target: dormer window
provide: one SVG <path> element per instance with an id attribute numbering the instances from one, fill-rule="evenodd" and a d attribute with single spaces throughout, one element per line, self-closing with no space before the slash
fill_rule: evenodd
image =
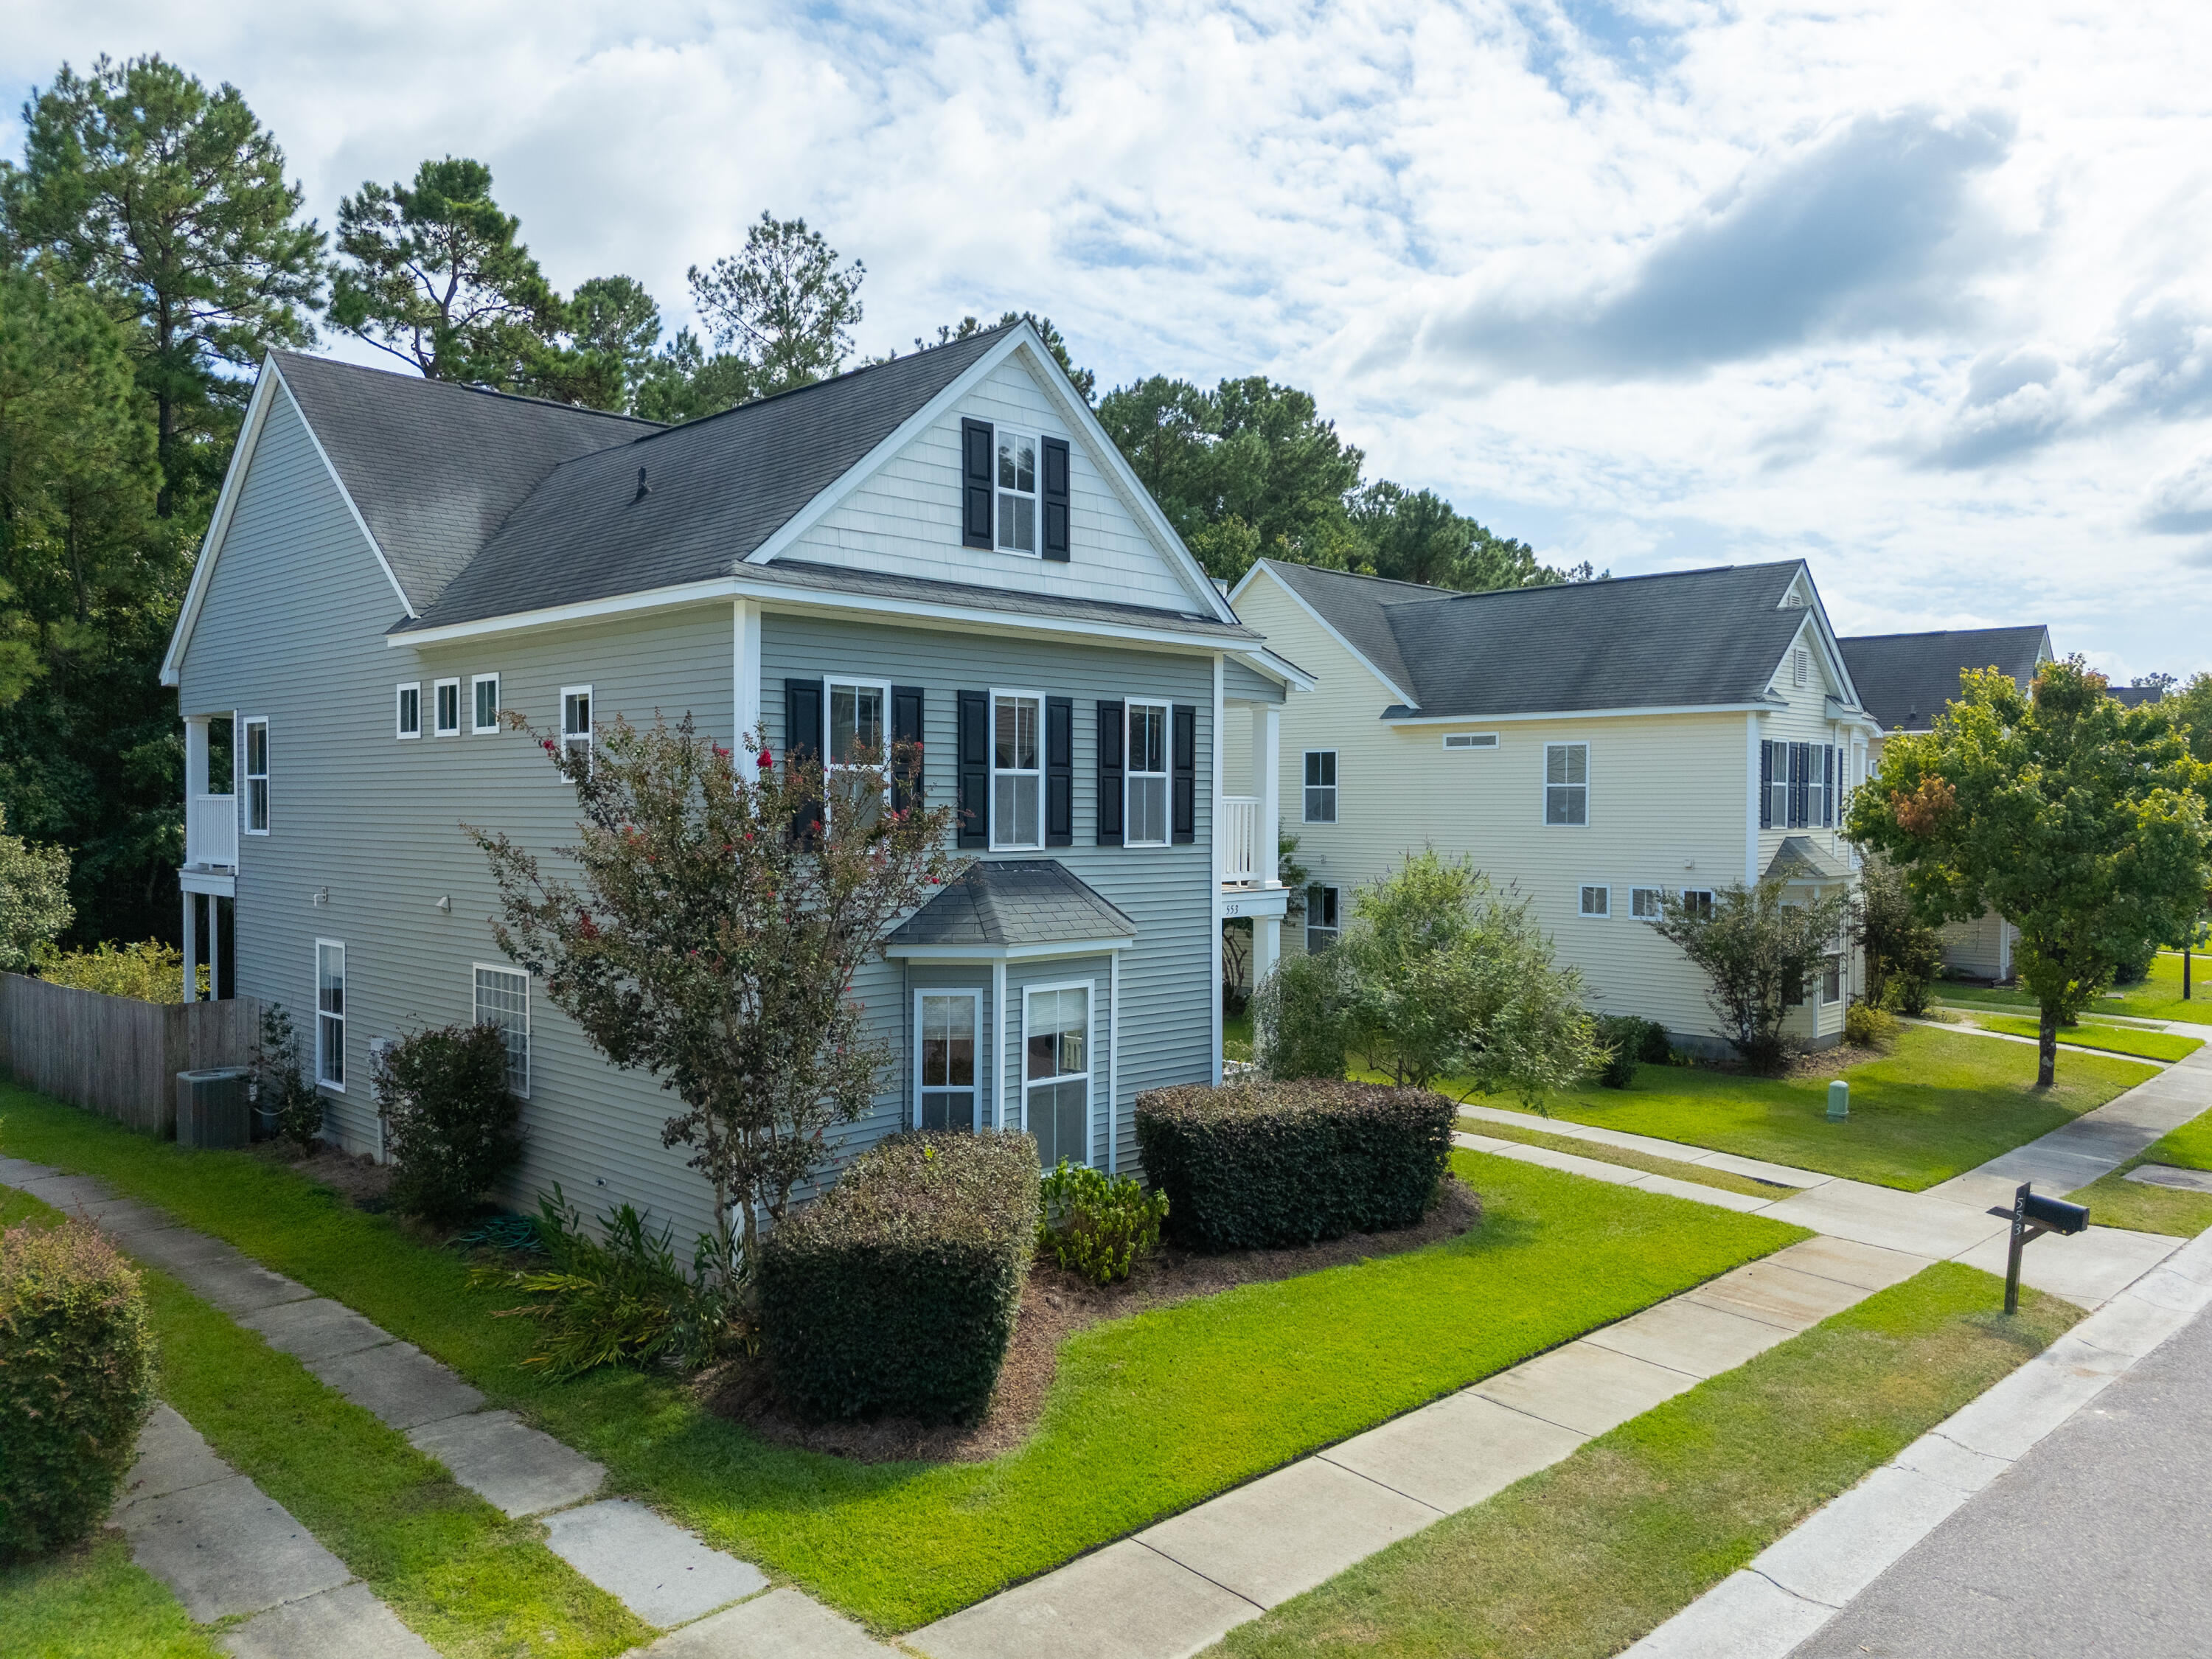
<path id="1" fill-rule="evenodd" d="M 996 536 L 999 550 L 1034 554 L 1037 551 L 1037 447 L 1036 437 L 1001 428 L 997 434 L 996 486 Z"/>
<path id="2" fill-rule="evenodd" d="M 996 427 L 988 421 L 961 420 L 961 538 L 963 546 L 1065 562 L 1070 558 L 1071 498 L 1070 445 L 1066 440 Z"/>

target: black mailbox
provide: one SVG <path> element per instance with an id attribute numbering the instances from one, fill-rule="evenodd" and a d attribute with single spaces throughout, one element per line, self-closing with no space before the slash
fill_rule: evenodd
<path id="1" fill-rule="evenodd" d="M 2089 1221 L 2087 1207 L 2033 1193 L 2030 1183 L 2023 1183 L 2017 1188 L 2013 1206 L 1991 1207 L 1988 1213 L 2011 1222 L 2004 1311 L 2008 1315 L 2016 1313 L 2021 1255 L 2025 1244 L 2046 1233 L 2073 1235 L 2085 1231 Z"/>
<path id="2" fill-rule="evenodd" d="M 2088 1224 L 2088 1209 L 2085 1206 L 2030 1192 L 2021 1202 L 2022 1219 L 2028 1223 L 2039 1224 L 2043 1230 L 2064 1235 L 2077 1234 L 2086 1230 Z"/>

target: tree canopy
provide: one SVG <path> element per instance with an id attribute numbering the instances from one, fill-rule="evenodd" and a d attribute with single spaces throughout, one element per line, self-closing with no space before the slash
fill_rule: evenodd
<path id="1" fill-rule="evenodd" d="M 859 292 L 866 270 L 859 260 L 840 267 L 837 252 L 800 217 L 780 222 L 766 211 L 749 229 L 744 251 L 686 272 L 694 305 L 717 345 L 730 349 L 750 366 L 757 395 L 766 395 L 811 383 L 838 373 L 852 349 L 851 331 L 863 318 Z"/>

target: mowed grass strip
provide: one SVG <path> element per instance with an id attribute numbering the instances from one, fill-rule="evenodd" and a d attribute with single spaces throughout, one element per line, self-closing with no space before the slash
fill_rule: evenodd
<path id="1" fill-rule="evenodd" d="M 2077 1026 L 2061 1028 L 2057 1036 L 2063 1044 L 2168 1062 L 2183 1059 L 2203 1047 L 2203 1040 L 2145 1030 L 2086 1021 Z M 1985 1030 L 2021 1037 L 2039 1038 L 2040 1025 L 2036 1019 L 1999 1016 L 1978 1016 L 1974 1022 Z"/>
<path id="2" fill-rule="evenodd" d="M 2130 986 L 2116 987 L 2098 998 L 2086 1012 L 2090 1017 L 2106 1016 L 2188 1022 L 2212 1026 L 2212 987 L 2205 981 L 2209 956 L 2201 951 L 2194 956 L 2191 1000 L 2181 999 L 2182 955 L 2178 951 L 2163 950 L 2156 956 L 2143 980 Z M 1935 990 L 1938 1000 L 1962 1007 L 2035 1010 L 2034 1000 L 2018 987 L 1979 987 L 1939 981 Z"/>
<path id="3" fill-rule="evenodd" d="M 1245 1659 L 1373 1655 L 1395 1659 L 1595 1659 L 1620 1652 L 2044 1347 L 2081 1316 L 2070 1304 L 2024 1290 L 2020 1316 L 2002 1316 L 2002 1282 L 1957 1263 L 1940 1263 L 1596 1439 L 1548 1469 L 1393 1547 L 1230 1635 L 1209 1652 Z"/>
<path id="4" fill-rule="evenodd" d="M 2196 1193 L 2127 1180 L 2125 1173 L 2147 1163 L 2212 1171 L 2212 1112 L 2184 1124 L 2094 1182 L 2069 1194 L 2072 1200 L 2087 1205 L 2095 1224 L 2180 1237 L 2193 1237 L 2212 1227 L 2212 1194 Z"/>
<path id="5" fill-rule="evenodd" d="M 1587 1158 L 1593 1160 L 1708 1186 L 1745 1195 L 1780 1200 L 1798 1189 L 1722 1170 L 1607 1144 L 1485 1119 L 1462 1118 L 1458 1121 L 1461 1130 Z"/>
<path id="6" fill-rule="evenodd" d="M 1851 1111 L 1846 1122 L 1826 1120 L 1827 1076 L 1763 1079 L 1701 1067 L 1644 1066 L 1626 1091 L 1587 1085 L 1552 1096 L 1547 1105 L 1554 1116 L 1912 1191 L 1920 1191 L 2056 1128 L 2155 1074 L 2154 1068 L 2129 1060 L 2081 1054 L 2062 1054 L 2052 1089 L 2035 1088 L 2036 1051 L 2028 1046 L 1908 1025 L 1883 1057 L 1847 1068 Z M 1512 1109 L 1514 1103 L 1501 1097 L 1489 1103 Z"/>
<path id="7" fill-rule="evenodd" d="M 1453 1166 L 1484 1200 L 1483 1223 L 1458 1241 L 1270 1285 L 1257 1285 L 1093 1328 L 1066 1342 L 1039 1428 L 1024 1446 L 988 1463 L 862 1465 L 772 1443 L 706 1411 L 678 1379 L 611 1370 L 556 1385 L 520 1368 L 531 1332 L 491 1314 L 509 1298 L 471 1288 L 460 1257 L 410 1240 L 389 1218 L 351 1210 L 303 1177 L 243 1154 L 186 1153 L 19 1091 L 0 1105 L 0 1148 L 102 1176 L 365 1314 L 609 1466 L 614 1487 L 655 1502 L 715 1544 L 793 1580 L 881 1631 L 909 1630 L 1243 1481 L 1807 1236 L 1800 1228 L 1474 1154 L 1455 1154 Z"/>

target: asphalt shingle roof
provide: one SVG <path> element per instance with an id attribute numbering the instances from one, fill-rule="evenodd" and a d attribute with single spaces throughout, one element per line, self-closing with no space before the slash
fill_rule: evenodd
<path id="1" fill-rule="evenodd" d="M 1884 730 L 1927 730 L 1948 703 L 1960 696 L 1960 674 L 1968 669 L 2000 668 L 2024 688 L 2032 681 L 2039 656 L 2050 653 L 2049 629 L 2042 625 L 1839 638 L 1838 644 L 1863 705 Z"/>
<path id="2" fill-rule="evenodd" d="M 1479 716 L 1583 710 L 1740 704 L 1760 700 L 1806 613 L 1781 605 L 1803 564 L 1792 561 L 1468 594 L 1272 562 L 1269 568 L 1415 701 L 1411 710 L 1425 716 Z"/>
<path id="3" fill-rule="evenodd" d="M 1810 836 L 1789 836 L 1780 843 L 1765 873 L 1765 878 L 1782 878 L 1828 881 L 1842 880 L 1848 875 L 1848 869 L 1832 856 L 1820 849 Z"/>
<path id="4" fill-rule="evenodd" d="M 1005 947 L 1132 938 L 1138 933 L 1134 921 L 1054 860 L 976 860 L 893 932 L 887 943 L 890 947 L 937 946 Z"/>

